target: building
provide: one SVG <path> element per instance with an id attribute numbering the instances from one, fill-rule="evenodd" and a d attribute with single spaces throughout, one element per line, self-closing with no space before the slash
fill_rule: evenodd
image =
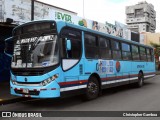
<path id="1" fill-rule="evenodd" d="M 35 0 L 0 0 L 0 24 L 2 24 L 9 21 L 6 20 L 8 20 L 13 24 L 20 24 L 33 20 L 47 19 L 51 19 L 55 20 L 55 16 L 56 12 L 58 12 L 69 15 L 76 15 L 78 14 L 74 12 L 69 10 L 48 4 Z"/>
<path id="2" fill-rule="evenodd" d="M 126 6 L 126 22 L 128 29 L 132 30 L 130 31 L 141 32 L 150 32 L 154 33 L 156 28 L 156 10 L 155 12 L 154 7 L 153 5 L 148 3 L 146 1 L 144 2 L 139 2 L 138 4 L 130 6 Z"/>
<path id="3" fill-rule="evenodd" d="M 11 61 L 11 58 L 6 56 L 4 53 L 4 50 L 6 46 L 5 41 L 5 39 L 10 37 L 12 34 L 12 32 L 13 28 L 20 24 L 33 20 L 47 19 L 56 20 L 63 20 L 68 21 L 72 19 L 68 19 L 66 18 L 70 18 L 71 15 L 76 15 L 78 14 L 74 12 L 69 10 L 48 4 L 35 0 L 0 0 L 0 81 L 5 80 L 9 80 L 10 74 L 9 70 Z M 13 47 L 11 46 L 10 46 L 11 48 Z"/>
<path id="4" fill-rule="evenodd" d="M 154 43 L 160 45 L 160 33 L 153 33 L 147 32 L 143 32 L 140 34 L 141 38 L 141 42 L 140 43 L 147 45 L 151 45 L 149 44 Z"/>

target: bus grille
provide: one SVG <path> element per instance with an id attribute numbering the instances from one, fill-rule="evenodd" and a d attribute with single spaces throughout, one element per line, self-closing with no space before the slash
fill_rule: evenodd
<path id="1" fill-rule="evenodd" d="M 22 86 L 40 86 L 40 83 L 42 82 L 17 82 L 17 84 L 15 85 Z"/>
<path id="2" fill-rule="evenodd" d="M 12 70 L 12 71 L 14 75 L 23 76 L 37 76 L 45 74 L 44 73 L 44 71 L 18 71 Z"/>

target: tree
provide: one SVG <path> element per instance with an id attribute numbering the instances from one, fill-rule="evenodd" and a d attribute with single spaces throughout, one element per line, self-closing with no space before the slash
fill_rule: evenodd
<path id="1" fill-rule="evenodd" d="M 156 63 L 158 66 L 158 70 L 160 70 L 160 63 L 159 59 L 160 55 L 160 44 L 155 44 L 157 43 L 150 42 L 151 46 L 154 47 L 154 52 Z"/>

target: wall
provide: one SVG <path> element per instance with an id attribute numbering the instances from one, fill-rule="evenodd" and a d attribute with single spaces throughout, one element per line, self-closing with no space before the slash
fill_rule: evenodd
<path id="1" fill-rule="evenodd" d="M 150 45 L 151 42 L 158 44 L 160 44 L 160 33 L 154 33 L 146 32 L 142 32 L 144 33 L 140 33 L 144 35 L 144 44 L 146 45 Z"/>
<path id="2" fill-rule="evenodd" d="M 31 21 L 31 0 L 0 0 L 0 22 L 6 22 L 6 19 L 9 18 L 13 19 L 14 22 L 12 23 L 17 24 L 21 24 L 26 22 Z M 34 16 L 35 20 L 46 19 L 50 19 L 55 20 L 55 12 L 60 12 L 71 15 L 77 15 L 77 13 L 61 8 L 47 4 L 37 1 L 35 1 L 34 4 Z"/>

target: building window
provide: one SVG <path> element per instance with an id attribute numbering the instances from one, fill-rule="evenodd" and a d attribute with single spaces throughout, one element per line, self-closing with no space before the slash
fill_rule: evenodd
<path id="1" fill-rule="evenodd" d="M 129 13 L 131 14 L 127 14 L 127 18 L 134 18 L 134 13 Z"/>
<path id="2" fill-rule="evenodd" d="M 136 18 L 143 17 L 144 17 L 143 9 L 135 9 L 135 16 Z"/>

